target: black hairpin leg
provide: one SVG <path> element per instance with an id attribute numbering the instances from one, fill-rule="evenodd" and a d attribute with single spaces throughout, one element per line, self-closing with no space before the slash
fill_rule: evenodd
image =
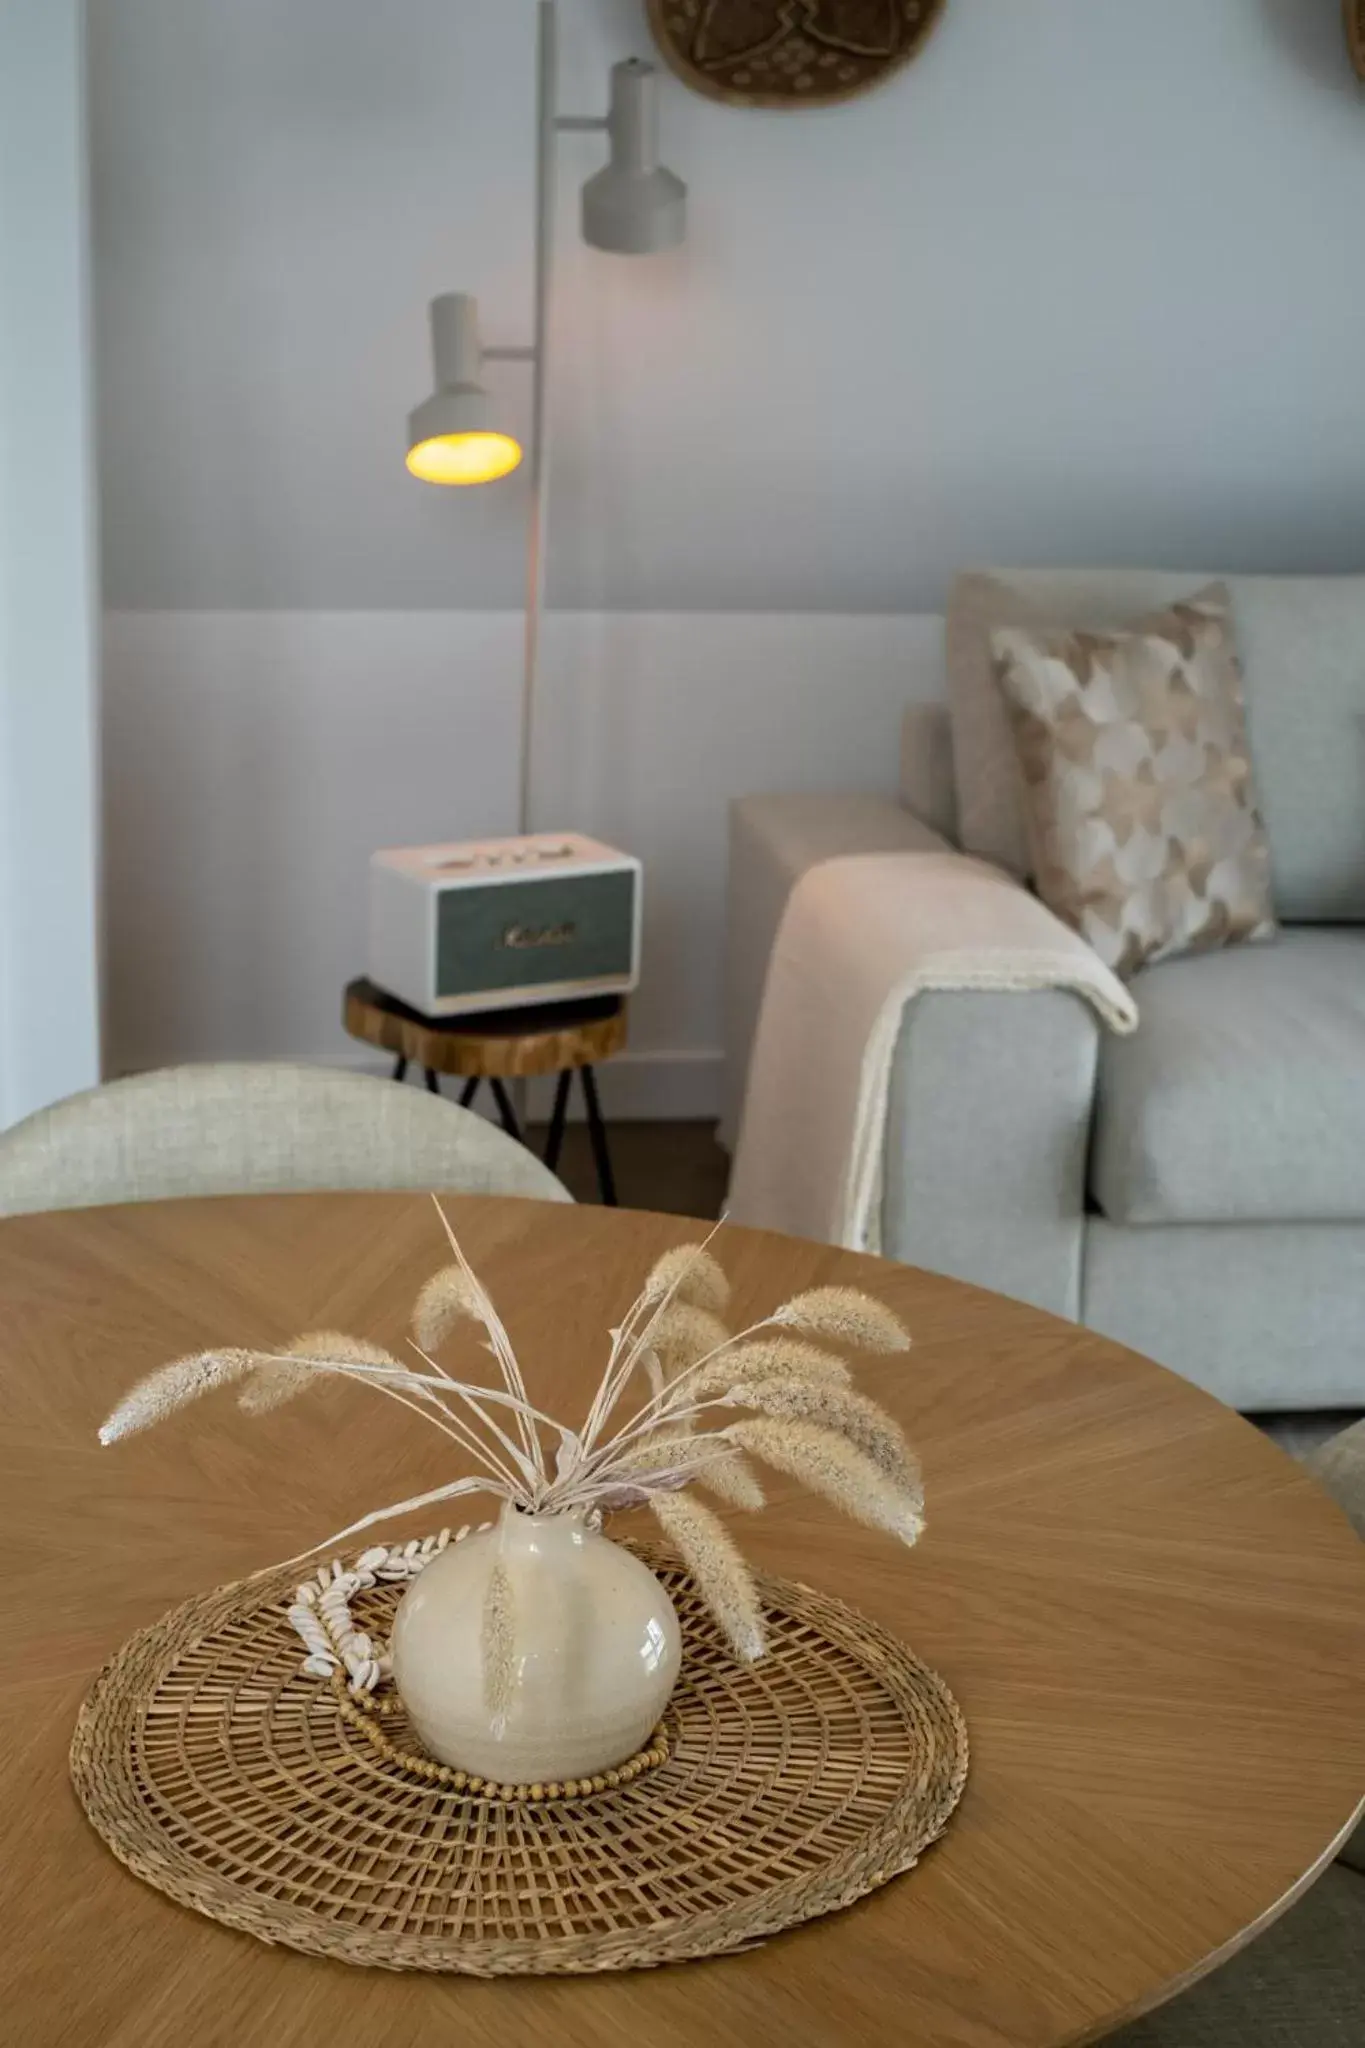
<path id="1" fill-rule="evenodd" d="M 472 1106 L 481 1084 L 481 1076 L 475 1075 L 467 1079 L 459 1097 L 461 1107 L 468 1108 Z"/>
<path id="2" fill-rule="evenodd" d="M 567 1069 L 559 1075 L 544 1156 L 544 1162 L 551 1171 L 557 1170 L 564 1137 L 566 1115 L 573 1073 L 573 1069 Z"/>
<path id="3" fill-rule="evenodd" d="M 404 1055 L 399 1055 L 396 1059 L 392 1075 L 393 1081 L 401 1083 L 405 1078 L 408 1066 L 408 1058 Z"/>
<path id="4" fill-rule="evenodd" d="M 439 1095 L 441 1091 L 438 1078 L 434 1069 L 427 1067 L 425 1071 L 426 1086 L 429 1092 Z"/>
<path id="5" fill-rule="evenodd" d="M 493 1076 L 490 1082 L 503 1127 L 507 1134 L 518 1142 L 522 1142 L 522 1132 L 511 1101 L 502 1080 Z"/>
<path id="6" fill-rule="evenodd" d="M 601 1199 L 605 1206 L 619 1206 L 604 1122 L 602 1117 L 592 1065 L 586 1065 L 580 1070 L 587 1115 L 589 1133 L 597 1174 Z"/>

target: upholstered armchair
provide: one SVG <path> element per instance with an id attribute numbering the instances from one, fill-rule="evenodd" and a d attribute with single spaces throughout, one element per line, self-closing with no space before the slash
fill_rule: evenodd
<path id="1" fill-rule="evenodd" d="M 934 993 L 909 1004 L 895 1055 L 882 1177 L 880 1244 L 887 1255 L 994 1288 L 1084 1323 L 1161 1361 L 1246 1411 L 1365 1408 L 1365 578 L 1286 579 L 1230 578 L 1255 773 L 1269 839 L 1279 934 L 1273 941 L 1161 962 L 1134 976 L 1139 1028 L 1127 1039 L 1108 1032 L 1090 1007 L 1069 993 Z M 1018 773 L 1006 722 L 963 673 L 974 578 L 953 594 L 944 665 L 910 677 L 900 796 L 750 796 L 733 807 L 728 945 L 728 1136 L 737 1130 L 766 965 L 787 897 L 807 868 L 843 853 L 964 850 L 1026 876 L 1018 825 Z M 1066 625 L 1115 626 L 1189 594 L 1208 578 L 1197 573 L 999 572 L 1038 614 Z M 904 888 L 933 887 L 930 865 L 908 860 Z"/>

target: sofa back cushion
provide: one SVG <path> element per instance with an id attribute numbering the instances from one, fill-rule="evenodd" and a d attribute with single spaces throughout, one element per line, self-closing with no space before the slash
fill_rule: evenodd
<path id="1" fill-rule="evenodd" d="M 1280 917 L 1293 922 L 1365 922 L 1365 576 L 1312 578 L 1230 577 L 1234 624 L 1245 673 L 1247 720 L 1257 786 L 1270 844 L 1274 898 Z M 961 844 L 1023 876 L 1029 872 L 1015 744 L 1009 714 L 992 671 L 991 633 L 997 628 L 1046 624 L 1113 629 L 1189 596 L 1207 577 L 1192 571 L 1008 570 L 961 575 L 951 591 L 947 624 L 947 666 Z"/>

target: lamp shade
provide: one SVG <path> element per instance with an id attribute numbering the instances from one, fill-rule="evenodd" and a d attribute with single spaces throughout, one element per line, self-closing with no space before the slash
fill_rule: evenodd
<path id="1" fill-rule="evenodd" d="M 443 485 L 468 485 L 491 481 L 512 472 L 523 459 L 520 444 L 497 426 L 492 399 L 480 382 L 482 356 L 475 299 L 469 294 L 446 294 L 431 303 L 432 345 L 436 390 L 409 415 L 407 467 L 420 480 Z"/>
<path id="2" fill-rule="evenodd" d="M 612 253 L 647 254 L 665 251 L 683 242 L 686 226 L 686 185 L 658 162 L 657 73 L 652 65 L 633 58 L 613 66 L 607 125 L 611 151 L 609 164 L 585 184 L 582 191 L 582 233 L 589 245 Z"/>

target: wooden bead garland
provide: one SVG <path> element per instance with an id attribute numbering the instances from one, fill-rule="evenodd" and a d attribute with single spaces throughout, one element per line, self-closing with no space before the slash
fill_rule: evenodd
<path id="1" fill-rule="evenodd" d="M 670 1749 L 667 1727 L 661 1723 L 653 1732 L 648 1746 L 614 1769 L 590 1777 L 546 1784 L 498 1783 L 399 1748 L 384 1734 L 383 1718 L 402 1711 L 397 1698 L 367 1699 L 363 1704 L 350 1693 L 339 1674 L 334 1674 L 331 1681 L 340 1715 L 382 1756 L 429 1783 L 445 1785 L 471 1799 L 509 1803 L 530 1803 L 579 1798 L 617 1789 L 669 1761 Z"/>

